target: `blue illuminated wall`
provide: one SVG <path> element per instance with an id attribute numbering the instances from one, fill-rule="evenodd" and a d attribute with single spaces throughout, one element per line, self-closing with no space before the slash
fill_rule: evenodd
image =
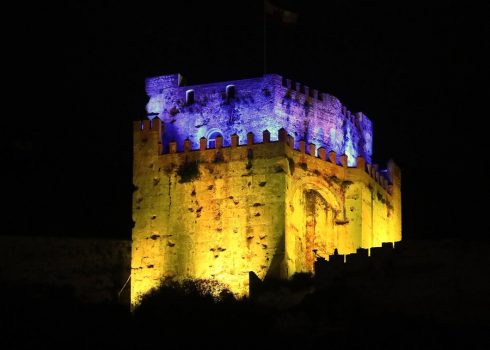
<path id="1" fill-rule="evenodd" d="M 150 119 L 157 117 L 163 121 L 163 150 L 167 153 L 169 141 L 176 141 L 178 151 L 183 151 L 183 142 L 187 137 L 191 142 L 191 149 L 199 149 L 199 138 L 204 137 L 209 139 L 211 135 L 222 134 L 224 146 L 229 146 L 231 134 L 238 133 L 240 145 L 246 143 L 247 132 L 254 132 L 257 142 L 261 142 L 262 131 L 266 129 L 271 132 L 271 141 L 276 140 L 278 129 L 283 128 L 294 137 L 296 149 L 300 140 L 315 144 L 316 148 L 325 147 L 327 151 L 333 150 L 338 154 L 348 154 L 348 166 L 354 166 L 356 156 L 363 156 L 367 162 L 371 162 L 372 146 L 372 122 L 360 112 L 354 114 L 347 110 L 336 97 L 310 89 L 298 83 L 292 83 L 278 75 L 270 74 L 257 78 L 190 86 L 181 86 L 182 79 L 179 74 L 150 78 L 146 80 L 146 91 L 150 99 L 146 108 Z M 186 101 L 186 96 L 190 95 L 189 90 L 193 90 L 194 101 Z M 227 88 L 233 85 L 234 95 L 227 94 Z"/>

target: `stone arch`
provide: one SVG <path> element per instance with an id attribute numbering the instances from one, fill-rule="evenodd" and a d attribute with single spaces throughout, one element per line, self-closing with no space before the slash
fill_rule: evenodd
<path id="1" fill-rule="evenodd" d="M 320 178 L 306 179 L 297 180 L 291 189 L 291 194 L 286 217 L 286 226 L 287 228 L 286 239 L 287 268 L 289 277 L 298 272 L 314 273 L 314 263 L 318 257 L 326 258 L 332 254 L 338 243 L 335 221 L 341 210 L 341 201 L 333 191 L 328 188 L 328 184 Z"/>
<path id="2" fill-rule="evenodd" d="M 336 211 L 340 211 L 342 202 L 333 191 L 329 189 L 329 184 L 324 180 L 320 177 L 307 177 L 296 180 L 292 185 L 290 190 L 293 198 L 299 194 L 297 193 L 303 192 L 306 190 L 314 190 L 321 194 L 332 206 Z"/>
<path id="3" fill-rule="evenodd" d="M 207 148 L 209 149 L 213 148 L 212 149 L 216 148 L 216 137 L 218 136 L 222 136 L 223 138 L 223 135 L 220 129 L 216 128 L 209 129 L 206 135 L 207 143 Z"/>

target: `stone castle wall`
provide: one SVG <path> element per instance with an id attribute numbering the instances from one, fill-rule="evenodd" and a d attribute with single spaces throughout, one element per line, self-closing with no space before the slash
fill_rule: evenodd
<path id="1" fill-rule="evenodd" d="M 247 133 L 245 141 L 241 141 L 239 135 L 232 135 L 227 142 L 218 137 L 215 149 L 208 149 L 206 138 L 200 139 L 199 150 L 193 152 L 191 140 L 184 141 L 180 147 L 176 142 L 168 142 L 168 152 L 162 153 L 162 124 L 159 118 L 134 124 L 134 179 L 135 189 L 133 207 L 132 286 L 132 302 L 136 304 L 139 297 L 160 283 L 161 277 L 215 279 L 225 284 L 238 295 L 248 294 L 248 275 L 251 270 L 262 279 L 267 276 L 288 277 L 297 272 L 313 272 L 314 261 L 319 257 L 327 258 L 336 251 L 341 254 L 354 253 L 357 249 L 380 246 L 384 242 L 395 242 L 401 240 L 400 170 L 391 162 L 385 174 L 358 156 L 354 161 L 356 167 L 348 167 L 349 157 L 345 155 L 338 157 L 335 152 L 326 153 L 326 148 L 316 149 L 315 145 L 296 140 L 282 128 L 274 138 L 267 130 L 261 136 Z"/>
<path id="2" fill-rule="evenodd" d="M 183 140 L 189 139 L 192 149 L 198 149 L 200 137 L 209 138 L 212 133 L 219 132 L 223 136 L 237 134 L 243 144 L 248 132 L 253 132 L 258 135 L 264 130 L 270 130 L 273 142 L 280 128 L 285 128 L 294 136 L 297 149 L 299 140 L 332 150 L 339 154 L 348 154 L 351 167 L 356 156 L 362 156 L 370 163 L 372 151 L 372 123 L 361 111 L 353 115 L 336 97 L 318 91 L 273 74 L 269 74 L 258 78 L 190 86 L 180 86 L 180 75 L 172 75 L 146 79 L 148 99 L 147 110 L 151 118 L 157 117 L 164 122 L 162 137 L 164 150 L 168 151 L 169 142 L 176 141 L 178 150 L 182 151 Z M 223 140 L 225 146 L 229 146 L 230 139 L 226 136 Z M 226 89 L 233 85 L 233 93 Z M 190 99 L 188 95 L 190 90 L 194 96 Z"/>
<path id="3" fill-rule="evenodd" d="M 145 149 L 155 150 L 158 131 L 150 134 L 146 142 L 135 142 L 135 154 L 147 154 L 135 163 L 134 174 L 136 190 L 134 196 L 133 219 L 135 223 L 133 230 L 132 289 L 135 296 L 159 284 L 161 277 L 196 278 L 212 278 L 227 284 L 238 294 L 245 294 L 248 290 L 248 275 L 253 270 L 262 278 L 269 271 L 273 260 L 280 253 L 277 248 L 284 232 L 284 205 L 286 189 L 285 173 L 276 171 L 276 163 L 281 161 L 282 148 L 280 143 L 272 144 L 270 148 L 253 149 L 254 155 L 252 160 L 246 148 L 240 147 L 240 153 L 231 147 L 222 150 L 222 159 L 216 159 L 216 150 L 183 154 L 174 153 L 161 156 Z M 199 177 L 183 182 L 179 173 L 185 164 L 197 164 Z"/>

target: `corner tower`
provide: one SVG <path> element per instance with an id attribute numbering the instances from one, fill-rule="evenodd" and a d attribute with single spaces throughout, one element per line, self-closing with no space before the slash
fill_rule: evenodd
<path id="1" fill-rule="evenodd" d="M 314 272 L 314 262 L 319 256 L 327 259 L 336 249 L 339 254 L 354 254 L 358 248 L 378 247 L 383 243 L 401 241 L 401 197 L 399 168 L 391 161 L 384 171 L 371 163 L 372 145 L 372 124 L 364 114 L 350 112 L 334 97 L 275 75 L 265 75 L 259 78 L 183 87 L 181 76 L 177 74 L 147 79 L 146 90 L 149 97 L 147 108 L 148 118 L 134 123 L 133 218 L 135 225 L 133 229 L 131 296 L 133 305 L 137 304 L 140 297 L 159 284 L 162 278 L 184 279 L 189 278 L 216 279 L 238 295 L 248 294 L 249 273 L 254 272 L 260 279 L 269 276 L 287 278 L 298 272 Z"/>

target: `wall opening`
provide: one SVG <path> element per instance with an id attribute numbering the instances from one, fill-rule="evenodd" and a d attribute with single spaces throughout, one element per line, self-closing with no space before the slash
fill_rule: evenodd
<path id="1" fill-rule="evenodd" d="M 229 85 L 227 86 L 226 87 L 226 95 L 227 99 L 230 99 L 235 97 L 235 85 Z"/>
<path id="2" fill-rule="evenodd" d="M 301 216 L 297 218 L 303 222 L 297 226 L 299 230 L 295 238 L 294 247 L 295 266 L 294 271 L 299 272 L 314 273 L 315 260 L 319 257 L 328 258 L 331 248 L 336 245 L 333 239 L 333 212 L 332 208 L 326 200 L 318 191 L 311 189 L 305 189 L 302 193 L 300 204 L 303 208 Z"/>
<path id="3" fill-rule="evenodd" d="M 220 136 L 222 137 L 222 133 L 218 130 L 214 129 L 215 130 L 211 130 L 208 134 L 207 141 L 207 147 L 208 149 L 212 149 L 216 148 L 216 138 Z"/>
<path id="4" fill-rule="evenodd" d="M 318 255 L 326 250 L 325 244 L 327 235 L 333 226 L 332 224 L 332 216 L 330 212 L 330 207 L 322 195 L 315 190 L 310 189 L 304 192 L 305 206 L 305 263 L 307 271 L 314 272 L 314 263 Z"/>
<path id="5" fill-rule="evenodd" d="M 194 90 L 191 89 L 186 91 L 186 104 L 193 104 L 194 102 Z"/>

